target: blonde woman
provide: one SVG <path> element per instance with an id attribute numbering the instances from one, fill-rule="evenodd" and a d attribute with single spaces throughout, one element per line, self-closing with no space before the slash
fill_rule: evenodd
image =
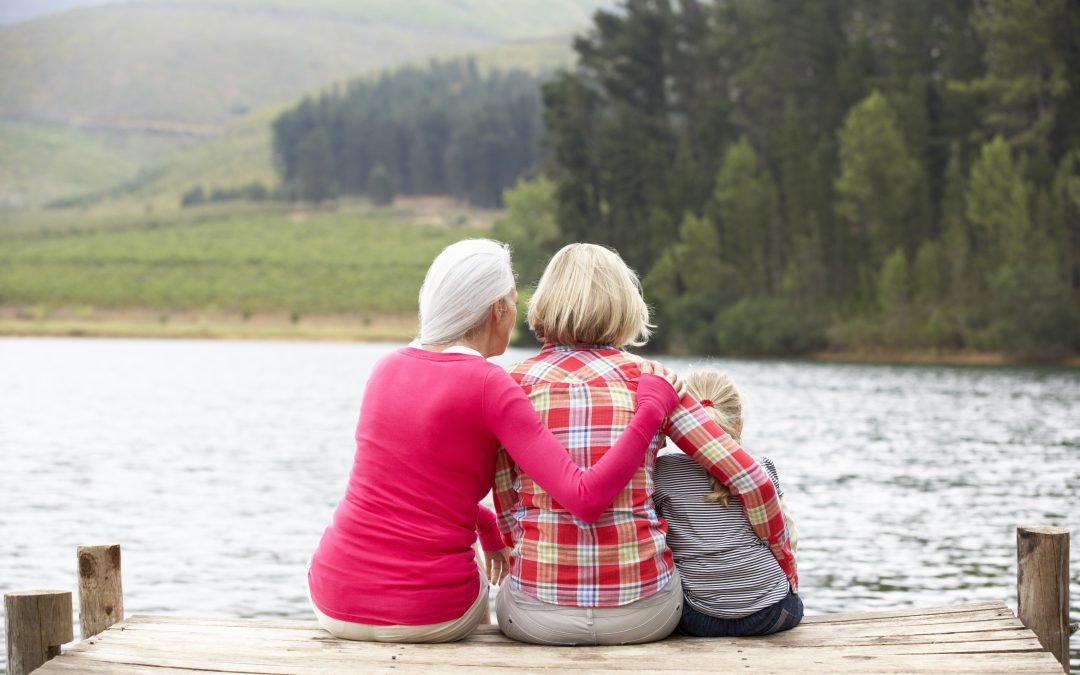
<path id="1" fill-rule="evenodd" d="M 662 439 L 658 433 L 636 471 L 605 512 L 592 524 L 577 519 L 508 453 L 499 453 L 494 494 L 500 530 L 512 541 L 510 580 L 502 586 L 496 602 L 499 627 L 512 639 L 541 644 L 626 644 L 664 639 L 680 621 L 683 601 L 681 586 L 653 500 L 653 470 Z M 586 469 L 602 461 L 612 440 L 627 426 L 639 389 L 642 359 L 626 351 L 626 347 L 643 345 L 650 334 L 649 315 L 637 277 L 614 251 L 592 244 L 572 244 L 559 251 L 550 261 L 528 306 L 528 325 L 545 343 L 539 354 L 512 367 L 510 375 L 520 385 L 547 426 L 566 447 L 574 463 Z M 767 543 L 793 589 L 797 586 L 797 575 L 775 489 L 764 470 L 687 394 L 665 420 L 661 429 L 678 447 L 737 494 L 757 534 Z"/>
<path id="2" fill-rule="evenodd" d="M 675 453 L 658 456 L 654 478 L 657 489 L 654 496 L 657 509 L 668 525 L 667 541 L 680 574 L 685 601 L 679 626 L 681 632 L 700 637 L 718 637 L 764 635 L 794 628 L 803 618 L 803 604 L 797 593 L 791 590 L 782 569 L 754 532 L 739 503 L 723 485 L 685 455 Z M 727 374 L 715 369 L 705 369 L 691 373 L 686 379 L 690 394 L 699 400 L 712 419 L 738 442 L 743 428 L 742 402 L 738 389 Z M 782 492 L 775 468 L 767 458 L 757 458 L 767 472 L 780 496 Z M 784 513 L 794 550 L 795 542 L 793 523 Z"/>
<path id="3" fill-rule="evenodd" d="M 491 240 L 466 240 L 447 247 L 431 264 L 420 292 L 420 333 L 414 344 L 387 355 L 376 364 L 366 387 L 356 433 L 356 452 L 346 491 L 312 558 L 307 579 L 315 616 L 323 628 L 338 638 L 384 642 L 447 642 L 463 638 L 481 622 L 488 605 L 488 582 L 482 578 L 471 549 L 479 531 L 491 580 L 497 582 L 505 548 L 492 513 L 479 504 L 492 486 L 497 451 L 501 448 L 526 468 L 582 522 L 594 522 L 634 472 L 665 414 L 680 400 L 672 382 L 653 374 L 646 375 L 638 410 L 601 465 L 584 472 L 570 460 L 557 439 L 543 426 L 517 384 L 488 357 L 503 353 L 515 322 L 517 293 L 507 246 Z M 645 370 L 657 373 L 659 365 L 648 363 Z"/>

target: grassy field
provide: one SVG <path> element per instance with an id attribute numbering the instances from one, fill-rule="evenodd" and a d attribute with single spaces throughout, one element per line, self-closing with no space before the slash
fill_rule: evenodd
<path id="1" fill-rule="evenodd" d="M 167 332 L 179 324 L 234 322 L 258 333 L 261 318 L 275 324 L 327 325 L 333 317 L 376 331 L 416 313 L 416 293 L 430 260 L 448 243 L 470 236 L 483 236 L 485 231 L 468 222 L 452 227 L 419 224 L 412 209 L 375 209 L 362 202 L 346 202 L 320 211 L 295 211 L 279 206 L 209 206 L 155 215 L 104 211 L 86 213 L 84 223 L 43 220 L 0 234 L 0 305 L 5 333 L 44 332 L 39 324 L 105 320 L 120 324 L 160 323 Z M 26 326 L 37 322 L 39 330 L 19 330 L 15 324 Z"/>
<path id="2" fill-rule="evenodd" d="M 294 320 L 291 313 L 267 312 L 248 314 L 202 311 L 174 312 L 130 309 L 114 310 L 71 308 L 52 310 L 41 308 L 0 308 L 0 336 L 97 337 L 272 340 L 329 340 L 406 342 L 417 334 L 417 317 L 415 312 L 405 313 L 356 312 L 325 315 L 308 315 Z"/>

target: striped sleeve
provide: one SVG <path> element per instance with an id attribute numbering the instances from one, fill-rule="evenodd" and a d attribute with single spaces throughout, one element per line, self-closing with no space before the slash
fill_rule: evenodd
<path id="1" fill-rule="evenodd" d="M 777 490 L 766 471 L 721 428 L 710 418 L 702 406 L 688 394 L 680 404 L 669 415 L 664 432 L 679 448 L 715 476 L 739 498 L 748 520 L 758 537 L 766 541 L 789 581 L 793 590 L 799 588 L 795 558 L 790 546 Z"/>
<path id="2" fill-rule="evenodd" d="M 774 485 L 778 497 L 783 497 L 784 493 L 779 479 L 777 470 L 774 463 L 768 457 L 758 456 L 756 459 L 760 465 L 764 468 Z"/>

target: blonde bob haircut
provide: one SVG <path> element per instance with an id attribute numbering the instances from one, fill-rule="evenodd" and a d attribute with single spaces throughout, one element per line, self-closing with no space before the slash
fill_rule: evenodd
<path id="1" fill-rule="evenodd" d="M 595 244 L 577 243 L 565 246 L 552 257 L 538 283 L 536 290 L 528 302 L 527 323 L 538 338 L 560 344 L 611 345 L 618 347 L 644 345 L 647 341 L 653 327 L 649 322 L 649 310 L 643 298 L 638 278 L 615 251 Z"/>

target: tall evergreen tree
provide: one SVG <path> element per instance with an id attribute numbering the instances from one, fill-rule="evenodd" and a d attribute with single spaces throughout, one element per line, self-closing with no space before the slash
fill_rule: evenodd
<path id="1" fill-rule="evenodd" d="M 1054 190 L 1054 209 L 1050 231 L 1051 240 L 1059 251 L 1063 277 L 1072 292 L 1078 306 L 1080 306 L 1080 148 L 1069 152 L 1062 160 L 1055 177 Z"/>
<path id="2" fill-rule="evenodd" d="M 908 262 L 902 248 L 897 248 L 885 261 L 881 271 L 878 289 L 878 299 L 882 320 L 882 338 L 886 345 L 893 346 L 902 346 L 910 342 L 911 302 L 912 289 Z"/>
<path id="3" fill-rule="evenodd" d="M 672 348 L 704 353 L 716 348 L 714 322 L 720 309 L 738 298 L 738 270 L 743 267 L 725 251 L 716 225 L 707 218 L 687 213 L 680 224 L 676 241 L 666 248 L 644 282 L 644 289 L 648 296 L 655 299 L 662 309 L 657 319 L 660 329 L 657 336 L 659 344 Z"/>
<path id="4" fill-rule="evenodd" d="M 383 164 L 376 164 L 370 171 L 367 178 L 367 194 L 372 203 L 378 206 L 383 206 L 391 204 L 394 200 L 395 195 L 395 191 L 392 177 L 388 169 Z"/>
<path id="5" fill-rule="evenodd" d="M 982 146 L 979 157 L 972 167 L 965 199 L 965 216 L 972 226 L 974 252 L 982 263 L 984 271 L 995 268 L 1004 261 L 1006 250 L 1024 239 L 1031 230 L 1030 188 L 1024 177 L 1020 167 L 1013 159 L 1011 148 L 1001 135 Z"/>
<path id="6" fill-rule="evenodd" d="M 327 132 L 321 128 L 314 128 L 303 136 L 296 149 L 296 179 L 298 187 L 298 196 L 303 200 L 318 204 L 334 195 L 333 154 Z"/>
<path id="7" fill-rule="evenodd" d="M 533 180 L 522 179 L 512 188 L 505 191 L 503 199 L 506 207 L 506 214 L 495 222 L 492 233 L 496 239 L 510 243 L 514 254 L 514 267 L 518 274 L 519 286 L 528 289 L 537 282 L 551 256 L 565 243 L 557 222 L 556 185 L 549 179 L 542 176 Z"/>
<path id="8" fill-rule="evenodd" d="M 988 69 L 985 76 L 973 82 L 973 87 L 992 96 L 985 124 L 990 132 L 1005 135 L 1016 147 L 1030 151 L 1049 161 L 1055 161 L 1065 153 L 1058 142 L 1063 134 L 1060 124 L 1076 128 L 1077 121 L 1059 118 L 1062 105 L 1070 96 L 1078 76 L 1068 70 L 1074 58 L 1069 54 L 1077 45 L 1075 8 L 1070 0 L 1049 0 L 1034 3 L 1024 0 L 987 0 L 977 7 L 973 15 L 973 23 L 987 46 L 985 54 Z"/>
<path id="9" fill-rule="evenodd" d="M 778 291 L 783 270 L 779 224 L 778 191 L 770 174 L 761 164 L 757 154 L 745 137 L 726 151 L 717 179 L 714 195 L 715 211 L 727 257 L 742 270 L 739 283 L 740 291 L 747 295 L 768 295 Z"/>
<path id="10" fill-rule="evenodd" d="M 876 268 L 898 245 L 909 251 L 917 246 L 912 219 L 917 213 L 913 207 L 921 184 L 921 168 L 909 151 L 897 123 L 895 114 L 882 94 L 875 91 L 851 110 L 838 134 L 840 169 L 835 185 L 837 195 L 836 210 L 841 219 L 849 226 L 853 241 L 852 253 L 856 256 L 846 262 L 855 266 L 865 262 Z"/>

